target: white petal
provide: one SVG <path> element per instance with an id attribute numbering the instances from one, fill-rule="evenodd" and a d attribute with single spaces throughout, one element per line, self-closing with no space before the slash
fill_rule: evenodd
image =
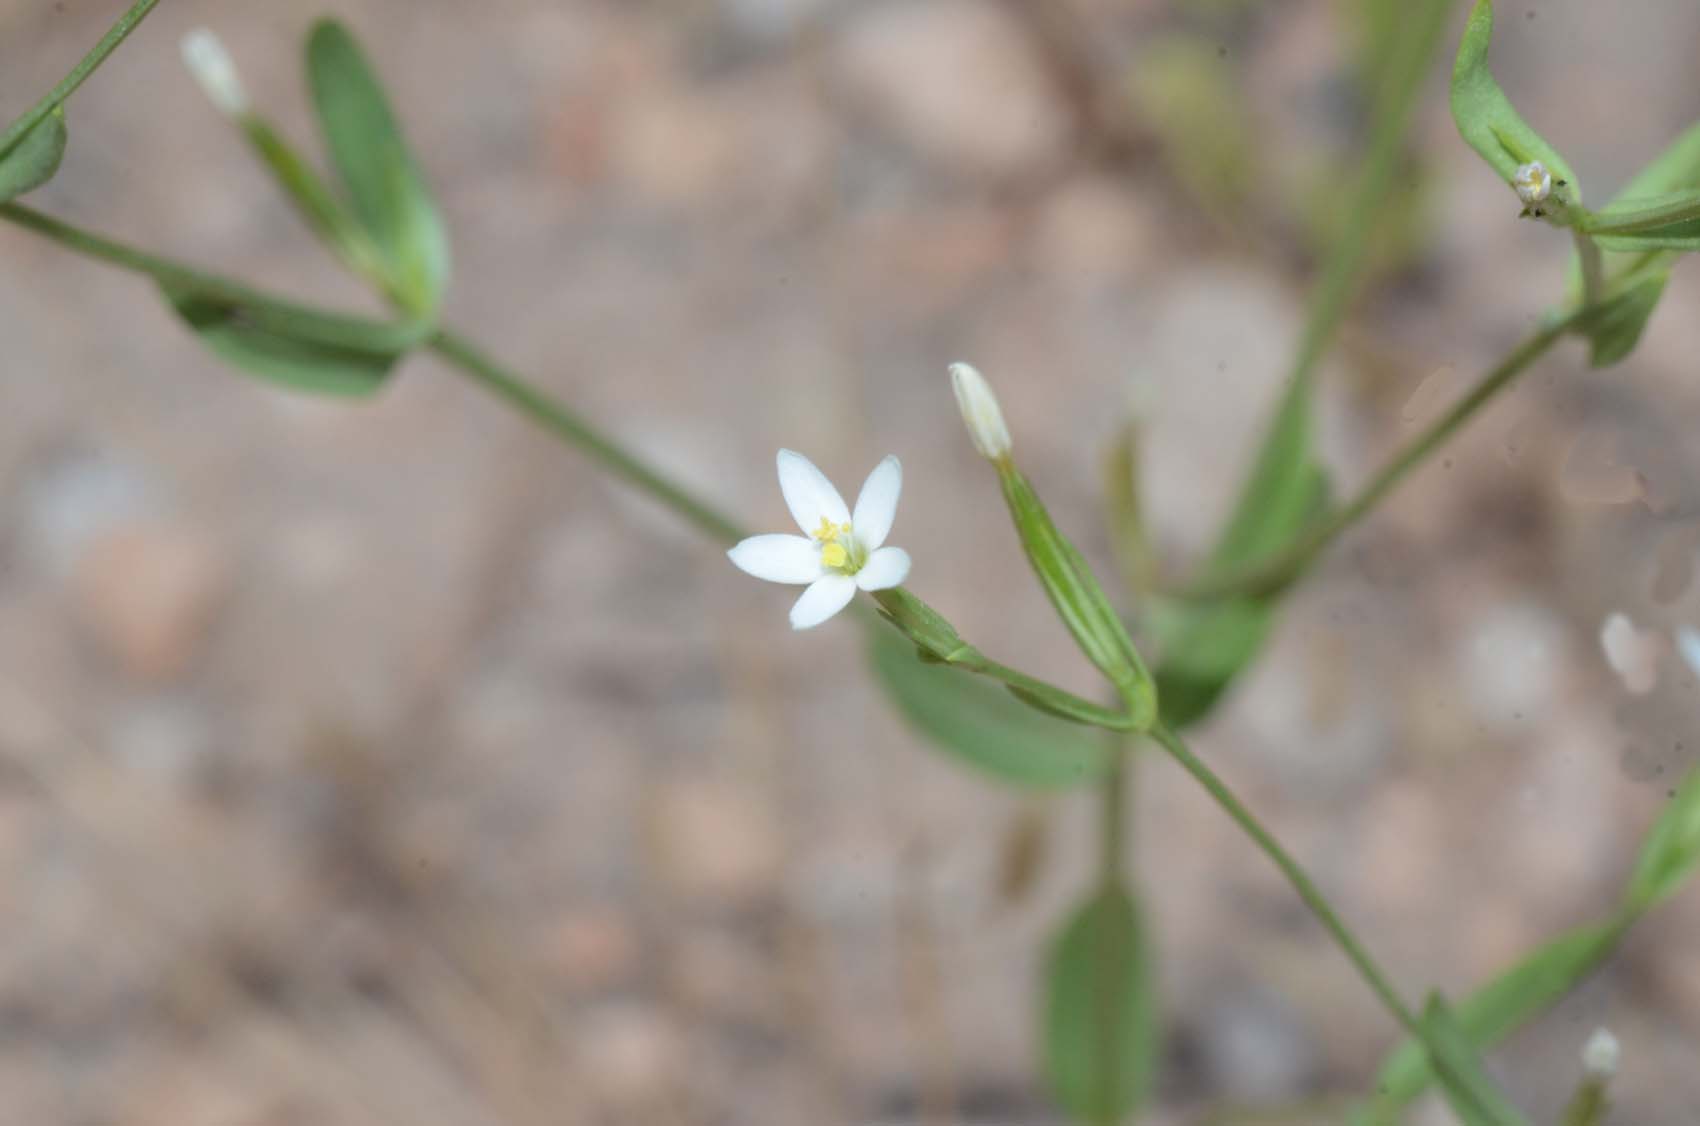
<path id="1" fill-rule="evenodd" d="M 809 538 L 788 534 L 767 534 L 746 538 L 727 552 L 729 559 L 740 569 L 760 579 L 777 583 L 804 584 L 813 582 L 823 574 L 819 548 Z"/>
<path id="2" fill-rule="evenodd" d="M 868 476 L 858 496 L 852 518 L 853 533 L 863 549 L 870 552 L 883 544 L 892 526 L 902 486 L 901 464 L 894 454 L 882 460 Z"/>
<path id="3" fill-rule="evenodd" d="M 828 479 L 809 459 L 793 451 L 781 449 L 777 457 L 778 476 L 784 498 L 791 513 L 805 534 L 812 535 L 817 531 L 823 518 L 837 524 L 850 523 L 850 513 L 843 499 Z"/>
<path id="4" fill-rule="evenodd" d="M 873 552 L 855 576 L 856 583 L 863 591 L 877 591 L 897 586 L 903 583 L 907 577 L 911 566 L 911 559 L 906 550 L 888 545 Z"/>
<path id="5" fill-rule="evenodd" d="M 811 628 L 825 622 L 846 606 L 855 594 L 857 584 L 851 577 L 835 573 L 826 575 L 812 583 L 794 605 L 790 613 L 790 621 L 794 630 L 801 630 Z"/>

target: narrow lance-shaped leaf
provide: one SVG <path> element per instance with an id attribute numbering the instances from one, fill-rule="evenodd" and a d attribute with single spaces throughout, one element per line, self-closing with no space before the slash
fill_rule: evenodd
<path id="1" fill-rule="evenodd" d="M 1110 886 L 1097 892 L 1066 923 L 1050 948 L 1045 969 L 1044 1066 L 1052 1091 L 1064 1109 L 1083 1122 L 1119 1121 L 1139 1106 L 1148 1096 L 1161 1045 L 1151 954 L 1135 902 L 1125 889 Z"/>
<path id="2" fill-rule="evenodd" d="M 1515 1109 L 1486 1072 L 1476 1048 L 1439 994 L 1431 994 L 1421 1019 L 1427 1042 L 1433 1054 L 1431 1061 L 1439 1086 L 1449 1105 L 1466 1126 L 1527 1126 L 1527 1120 Z"/>
<path id="3" fill-rule="evenodd" d="M 1601 302 L 1576 323 L 1576 330 L 1589 340 L 1591 366 L 1602 368 L 1619 362 L 1633 351 L 1662 295 L 1669 276 L 1668 266 L 1654 265 L 1641 271 L 1638 275 L 1616 285 Z"/>
<path id="4" fill-rule="evenodd" d="M 60 166 L 68 139 L 63 106 L 58 106 L 25 134 L 0 159 L 0 203 L 11 200 L 40 186 L 52 178 Z"/>
<path id="5" fill-rule="evenodd" d="M 1648 909 L 1672 895 L 1700 864 L 1700 769 L 1689 774 L 1647 836 L 1625 896 L 1626 905 L 1638 910 Z"/>
<path id="6" fill-rule="evenodd" d="M 162 290 L 175 311 L 213 352 L 249 374 L 304 392 L 361 397 L 375 392 L 383 385 L 396 361 L 421 338 L 420 328 L 323 313 L 291 305 L 238 300 L 190 287 L 162 285 Z"/>
<path id="7" fill-rule="evenodd" d="M 1104 775 L 1114 752 L 1103 733 L 1046 715 L 1012 697 L 996 684 L 943 664 L 918 660 L 915 646 L 897 632 L 880 627 L 871 639 L 869 656 L 879 684 L 913 728 L 959 760 L 1003 782 L 1032 789 L 1059 789 L 1089 783 Z"/>
<path id="8" fill-rule="evenodd" d="M 1577 180 L 1564 158 L 1520 116 L 1494 78 L 1487 62 L 1494 21 L 1493 0 L 1477 0 L 1470 14 L 1455 61 L 1450 93 L 1451 110 L 1457 127 L 1464 140 L 1509 184 L 1522 164 L 1539 161 L 1553 177 L 1575 185 Z"/>
<path id="9" fill-rule="evenodd" d="M 1594 971 L 1613 949 L 1624 928 L 1614 921 L 1578 928 L 1548 942 L 1457 1004 L 1453 1011 L 1458 1028 L 1474 1050 L 1485 1050 L 1550 1008 Z M 1396 1120 L 1397 1112 L 1421 1094 L 1435 1079 L 1427 1054 L 1420 1043 L 1408 1038 L 1390 1053 L 1377 1073 L 1376 1089 L 1366 1121 L 1387 1122 Z"/>
<path id="10" fill-rule="evenodd" d="M 1300 373 L 1285 394 L 1237 505 L 1210 559 L 1206 573 L 1262 559 L 1290 544 L 1327 503 L 1327 477 L 1313 453 L 1313 379 Z M 1156 670 L 1157 689 L 1164 721 L 1179 730 L 1207 716 L 1227 688 L 1261 648 L 1275 621 L 1275 596 L 1247 596 L 1193 604 L 1172 604 L 1155 608 L 1150 621 L 1162 654 Z"/>
<path id="11" fill-rule="evenodd" d="M 312 28 L 307 47 L 308 76 L 321 128 L 335 165 L 347 189 L 356 214 L 389 260 L 399 296 L 411 311 L 422 314 L 435 310 L 448 280 L 449 260 L 447 239 L 434 200 L 409 149 L 379 83 L 351 34 L 338 22 L 323 19 Z"/>

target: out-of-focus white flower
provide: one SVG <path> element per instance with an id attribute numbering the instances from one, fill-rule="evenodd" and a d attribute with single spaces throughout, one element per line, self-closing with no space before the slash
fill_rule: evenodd
<path id="1" fill-rule="evenodd" d="M 250 103 L 231 57 L 215 34 L 207 28 L 197 28 L 186 34 L 180 42 L 183 62 L 217 109 L 231 117 L 240 117 L 248 112 Z"/>
<path id="2" fill-rule="evenodd" d="M 1619 1041 L 1609 1029 L 1602 1026 L 1594 1030 L 1582 1049 L 1582 1058 L 1585 1070 L 1591 1078 L 1602 1080 L 1613 1078 L 1618 1070 L 1621 1054 Z"/>
<path id="3" fill-rule="evenodd" d="M 1553 185 L 1552 175 L 1540 161 L 1532 161 L 1518 167 L 1513 176 L 1512 185 L 1520 200 L 1528 206 L 1543 202 L 1550 197 Z"/>
<path id="4" fill-rule="evenodd" d="M 787 506 L 805 535 L 777 533 L 746 538 L 727 553 L 737 567 L 754 576 L 771 582 L 808 585 L 790 612 L 791 626 L 798 630 L 812 628 L 832 617 L 850 602 L 857 589 L 875 591 L 901 585 L 911 568 L 910 556 L 901 548 L 883 545 L 894 520 L 902 483 L 901 462 L 889 455 L 869 474 L 858 496 L 853 514 L 827 477 L 803 455 L 782 448 L 777 455 L 778 478 Z"/>
<path id="5" fill-rule="evenodd" d="M 976 368 L 966 363 L 953 363 L 949 368 L 954 393 L 974 446 L 982 456 L 995 462 L 1007 458 L 1011 450 L 1011 439 L 998 402 L 990 387 Z"/>
<path id="6" fill-rule="evenodd" d="M 1677 628 L 1675 635 L 1678 649 L 1696 677 L 1700 677 L 1700 631 L 1685 625 Z"/>

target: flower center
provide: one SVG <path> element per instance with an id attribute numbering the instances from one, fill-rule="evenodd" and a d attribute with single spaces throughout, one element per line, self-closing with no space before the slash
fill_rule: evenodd
<path id="1" fill-rule="evenodd" d="M 851 574 L 859 570 L 862 560 L 851 535 L 852 525 L 848 522 L 836 524 L 823 516 L 819 528 L 812 534 L 812 538 L 821 545 L 821 562 L 825 567 Z"/>

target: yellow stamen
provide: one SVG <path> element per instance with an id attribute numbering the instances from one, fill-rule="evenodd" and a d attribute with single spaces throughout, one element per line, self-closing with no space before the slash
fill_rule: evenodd
<path id="1" fill-rule="evenodd" d="M 811 536 L 819 543 L 829 543 L 843 536 L 847 536 L 851 530 L 851 525 L 847 522 L 841 525 L 834 524 L 829 518 L 822 516 L 819 528 Z"/>
<path id="2" fill-rule="evenodd" d="M 843 545 L 837 542 L 833 542 L 823 545 L 821 552 L 821 562 L 828 568 L 840 568 L 844 566 L 848 558 L 847 550 Z"/>

